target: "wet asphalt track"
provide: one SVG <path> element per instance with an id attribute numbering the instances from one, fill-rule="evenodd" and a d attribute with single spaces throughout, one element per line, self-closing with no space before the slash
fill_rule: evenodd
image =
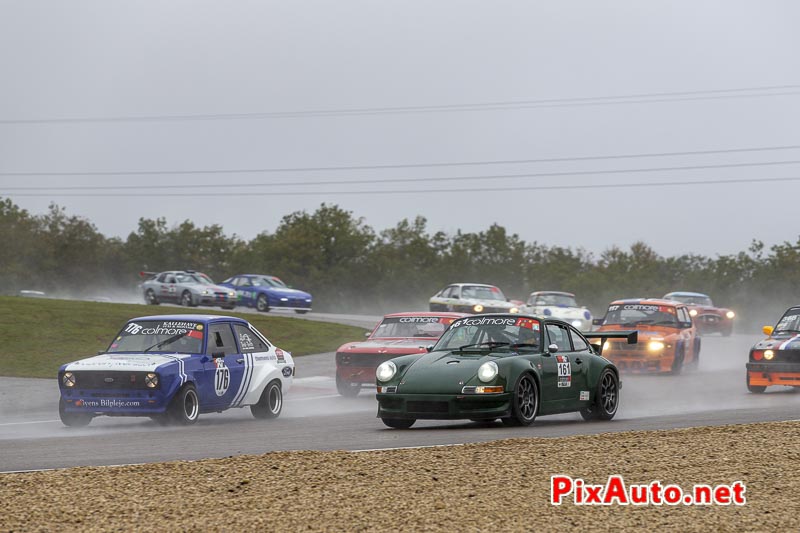
<path id="1" fill-rule="evenodd" d="M 505 428 L 498 422 L 487 427 L 468 422 L 419 421 L 411 430 L 389 430 L 375 417 L 376 405 L 373 394 L 366 390 L 356 399 L 341 398 L 335 393 L 333 353 L 298 358 L 296 386 L 286 395 L 282 417 L 272 421 L 253 420 L 248 409 L 236 409 L 220 414 L 204 415 L 195 426 L 161 428 L 148 419 L 126 418 L 98 418 L 87 428 L 63 428 L 57 416 L 58 391 L 55 380 L 0 378 L 0 472 L 88 465 L 108 465 L 220 457 L 280 450 L 351 450 L 467 443 L 518 437 L 548 437 L 616 431 L 641 430 L 799 419 L 800 394 L 789 388 L 775 387 L 763 395 L 748 394 L 744 382 L 744 366 L 749 348 L 759 336 L 734 336 L 730 338 L 704 337 L 700 369 L 677 376 L 623 376 L 621 404 L 617 417 L 611 422 L 584 423 L 577 413 L 539 418 L 531 428 Z M 352 324 L 360 320 L 363 325 L 373 319 L 347 317 Z"/>

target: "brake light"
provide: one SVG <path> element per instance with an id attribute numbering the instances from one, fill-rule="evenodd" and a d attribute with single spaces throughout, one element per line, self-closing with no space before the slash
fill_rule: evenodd
<path id="1" fill-rule="evenodd" d="M 763 359 L 764 352 L 761 350 L 755 350 L 752 352 L 752 356 L 753 360 L 759 361 Z"/>

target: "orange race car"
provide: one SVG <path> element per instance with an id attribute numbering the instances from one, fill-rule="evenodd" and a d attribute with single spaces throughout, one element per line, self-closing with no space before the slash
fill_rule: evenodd
<path id="1" fill-rule="evenodd" d="M 788 309 L 783 315 L 775 327 L 769 326 L 764 326 L 763 331 L 767 338 L 759 342 L 750 350 L 749 361 L 746 365 L 746 382 L 748 390 L 753 393 L 763 393 L 767 386 L 782 385 L 800 387 L 800 305 Z"/>
<path id="2" fill-rule="evenodd" d="M 639 330 L 639 343 L 629 344 L 610 338 L 603 347 L 602 355 L 613 362 L 622 371 L 641 373 L 668 372 L 679 375 L 684 365 L 695 368 L 699 365 L 700 341 L 686 305 L 676 301 L 655 299 L 628 299 L 615 301 L 610 304 L 604 318 L 595 320 L 594 324 L 599 326 L 597 333 L 607 330 L 634 329 Z"/>

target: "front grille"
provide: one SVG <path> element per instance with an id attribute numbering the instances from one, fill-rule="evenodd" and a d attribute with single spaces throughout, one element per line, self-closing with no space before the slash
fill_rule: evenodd
<path id="1" fill-rule="evenodd" d="M 112 393 L 91 393 L 89 397 L 98 398 L 128 398 L 138 396 L 130 393 L 110 392 Z"/>
<path id="2" fill-rule="evenodd" d="M 775 360 L 782 362 L 791 363 L 800 363 L 800 350 L 778 350 L 775 355 Z"/>
<path id="3" fill-rule="evenodd" d="M 339 365 L 346 366 L 372 366 L 376 367 L 383 362 L 398 356 L 395 354 L 347 353 L 340 353 L 342 352 L 336 354 L 336 360 Z"/>
<path id="4" fill-rule="evenodd" d="M 694 319 L 704 325 L 714 325 L 719 324 L 722 320 L 720 316 L 716 315 L 701 315 Z"/>
<path id="5" fill-rule="evenodd" d="M 227 293 L 221 292 L 216 292 L 214 293 L 217 300 L 219 300 L 223 301 L 227 300 Z"/>
<path id="6" fill-rule="evenodd" d="M 448 413 L 449 409 L 449 406 L 447 402 L 435 401 L 409 401 L 406 403 L 407 411 L 413 413 Z"/>
<path id="7" fill-rule="evenodd" d="M 146 390 L 154 390 L 148 388 L 145 383 L 146 372 L 104 371 L 84 371 L 80 372 L 73 372 L 76 379 L 76 384 L 74 389 L 87 389 Z"/>

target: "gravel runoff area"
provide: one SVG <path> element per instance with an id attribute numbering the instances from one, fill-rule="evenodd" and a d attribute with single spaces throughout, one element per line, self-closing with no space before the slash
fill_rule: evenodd
<path id="1" fill-rule="evenodd" d="M 0 530 L 128 530 L 235 530 L 462 531 L 559 530 L 575 528 L 582 530 L 768 531 L 800 531 L 797 501 L 800 493 L 800 421 L 656 431 L 616 433 L 558 438 L 525 438 L 459 446 L 360 452 L 282 452 L 209 460 L 114 467 L 86 467 L 54 471 L 6 474 L 0 475 Z M 565 474 L 595 484 L 604 483 L 610 474 L 623 474 L 627 483 L 673 482 L 688 490 L 693 484 L 730 484 L 738 480 L 745 482 L 747 503 L 743 506 L 598 506 L 550 505 L 550 475 Z"/>

